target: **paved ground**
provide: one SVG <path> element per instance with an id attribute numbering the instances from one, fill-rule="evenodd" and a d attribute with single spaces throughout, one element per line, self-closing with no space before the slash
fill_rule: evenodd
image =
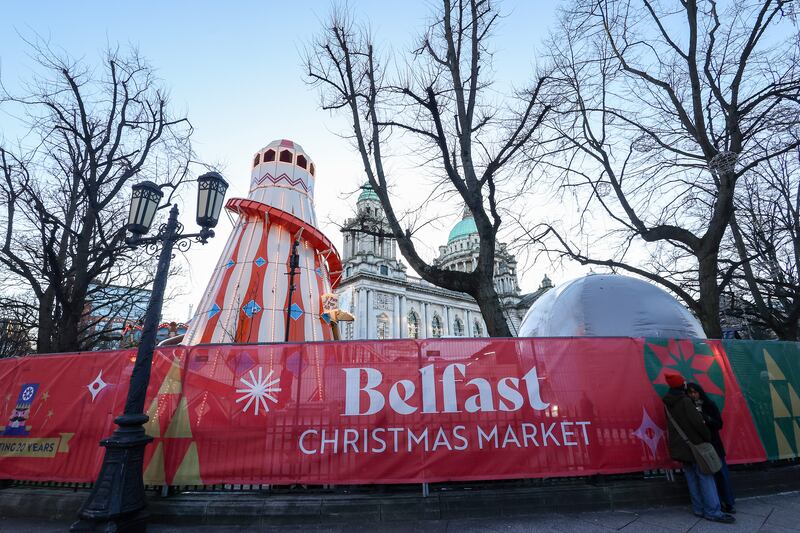
<path id="1" fill-rule="evenodd" d="M 538 532 L 558 532 L 563 533 L 605 531 L 644 532 L 687 532 L 698 533 L 719 531 L 724 532 L 778 532 L 800 531 L 800 491 L 783 494 L 741 499 L 737 504 L 737 523 L 732 525 L 718 524 L 695 518 L 688 507 L 666 507 L 654 509 L 566 514 L 538 514 L 525 517 L 370 523 L 352 523 L 337 525 L 291 525 L 262 528 L 242 527 L 153 525 L 148 530 L 157 533 L 167 533 L 188 531 L 217 532 L 240 532 L 254 531 L 284 533 L 339 533 L 383 531 L 392 533 L 431 532 L 466 533 L 490 532 L 507 533 Z M 0 532 L 53 532 L 66 530 L 70 523 L 39 520 L 10 519 L 0 522 Z"/>

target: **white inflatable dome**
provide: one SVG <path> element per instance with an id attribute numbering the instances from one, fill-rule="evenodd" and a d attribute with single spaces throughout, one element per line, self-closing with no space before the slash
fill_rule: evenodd
<path id="1" fill-rule="evenodd" d="M 685 338 L 707 338 L 698 320 L 677 300 L 667 292 L 648 282 L 627 276 L 591 274 L 584 277 L 571 280 L 548 291 L 535 301 L 524 317 L 519 332 L 519 337 L 611 337 L 615 336 Z"/>

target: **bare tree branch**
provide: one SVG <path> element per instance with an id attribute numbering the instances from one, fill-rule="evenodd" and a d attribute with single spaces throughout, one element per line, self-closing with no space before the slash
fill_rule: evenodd
<path id="1" fill-rule="evenodd" d="M 55 53 L 46 43 L 30 42 L 35 60 L 44 68 L 44 76 L 31 79 L 19 94 L 0 93 L 0 104 L 19 110 L 20 121 L 28 128 L 24 144 L 0 147 L 0 219 L 4 225 L 0 255 L 0 265 L 21 292 L 16 301 L 25 301 L 29 294 L 35 301 L 36 350 L 40 352 L 74 351 L 93 348 L 102 336 L 95 326 L 99 319 L 89 314 L 102 287 L 116 286 L 116 299 L 129 302 L 152 280 L 147 257 L 128 250 L 124 243 L 124 227 L 128 206 L 128 187 L 133 180 L 149 179 L 161 182 L 172 177 L 177 183 L 183 179 L 192 154 L 190 142 L 191 126 L 185 118 L 169 115 L 167 98 L 146 61 L 134 50 L 124 54 L 115 49 L 108 50 L 98 70 Z M 105 321 L 126 317 L 104 316 Z"/>

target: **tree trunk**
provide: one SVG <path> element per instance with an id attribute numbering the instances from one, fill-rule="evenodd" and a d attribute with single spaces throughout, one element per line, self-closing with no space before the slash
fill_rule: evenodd
<path id="1" fill-rule="evenodd" d="M 79 332 L 83 315 L 83 306 L 74 305 L 74 302 L 70 302 L 70 306 L 64 309 L 61 325 L 60 332 L 57 339 L 54 339 L 55 352 L 75 352 L 81 350 Z"/>
<path id="2" fill-rule="evenodd" d="M 481 276 L 478 285 L 476 294 L 472 295 L 478 304 L 483 318 L 486 324 L 487 332 L 490 337 L 512 337 L 512 335 L 503 311 L 502 305 L 495 289 L 493 276 Z"/>
<path id="3" fill-rule="evenodd" d="M 38 308 L 37 340 L 36 353 L 48 353 L 52 352 L 54 329 L 53 305 L 54 301 L 52 289 L 48 288 L 40 300 Z"/>
<path id="4" fill-rule="evenodd" d="M 88 274 L 89 262 L 90 244 L 95 231 L 96 210 L 89 206 L 83 216 L 82 223 L 82 230 L 79 235 L 73 260 L 74 277 L 68 296 L 69 305 L 65 307 L 63 312 L 61 333 L 55 344 L 58 352 L 71 352 L 80 351 L 82 347 L 80 337 L 81 323 L 86 307 L 86 297 L 88 286 L 91 281 Z M 94 190 L 87 187 L 90 192 Z M 96 196 L 96 191 L 91 193 Z"/>
<path id="5" fill-rule="evenodd" d="M 718 339 L 722 338 L 722 332 L 720 320 L 720 310 L 718 288 L 718 254 L 715 247 L 715 251 L 699 257 L 699 304 L 701 312 L 699 318 L 707 337 L 713 339 Z"/>

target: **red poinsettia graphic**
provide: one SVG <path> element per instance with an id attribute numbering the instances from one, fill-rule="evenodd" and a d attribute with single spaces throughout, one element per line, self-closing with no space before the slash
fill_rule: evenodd
<path id="1" fill-rule="evenodd" d="M 723 370 L 718 356 L 707 342 L 703 341 L 684 339 L 646 339 L 644 350 L 645 364 L 651 383 L 660 395 L 665 394 L 668 388 L 664 376 L 668 373 L 679 373 L 689 382 L 698 383 L 714 401 L 722 408 L 724 399 L 725 390 Z"/>

